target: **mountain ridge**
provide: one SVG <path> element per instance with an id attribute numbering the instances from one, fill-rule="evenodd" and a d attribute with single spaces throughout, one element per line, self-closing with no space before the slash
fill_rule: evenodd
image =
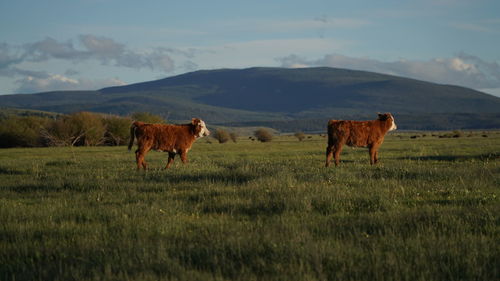
<path id="1" fill-rule="evenodd" d="M 405 98 L 422 99 L 427 102 L 439 90 L 441 98 L 455 98 L 459 97 L 468 101 L 461 104 L 453 104 L 444 109 L 442 103 L 431 112 L 475 112 L 475 109 L 470 109 L 470 103 L 481 99 L 490 100 L 493 104 L 481 104 L 481 110 L 488 112 L 498 112 L 500 105 L 499 99 L 487 94 L 467 88 L 453 85 L 444 85 L 407 78 L 371 72 L 324 67 L 295 69 L 253 67 L 255 68 L 236 69 L 202 70 L 163 79 L 124 86 L 100 89 L 104 93 L 117 92 L 148 91 L 155 89 L 167 90 L 172 87 L 181 85 L 193 87 L 193 80 L 203 94 L 198 94 L 193 100 L 206 104 L 231 108 L 261 111 L 275 111 L 283 108 L 287 111 L 296 112 L 309 108 L 313 108 L 326 103 L 341 105 L 354 108 L 358 107 L 360 101 L 371 104 L 381 104 L 380 98 L 393 98 L 382 102 L 393 102 Z M 310 97 L 304 100 L 304 94 Z M 286 93 L 287 100 L 283 98 Z"/>

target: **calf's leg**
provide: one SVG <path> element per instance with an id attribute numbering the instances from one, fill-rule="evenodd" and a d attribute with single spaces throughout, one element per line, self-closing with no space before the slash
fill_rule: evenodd
<path id="1" fill-rule="evenodd" d="M 332 149 L 334 147 L 329 145 L 328 144 L 326 151 L 326 160 L 325 167 L 329 167 L 331 162 L 332 156 L 333 158 L 333 153 L 334 153 Z"/>
<path id="2" fill-rule="evenodd" d="M 176 153 L 170 152 L 169 153 L 168 162 L 166 166 L 166 170 L 167 169 L 171 166 L 174 161 L 174 160 Z"/>
<path id="3" fill-rule="evenodd" d="M 182 164 L 187 164 L 188 162 L 187 156 L 187 152 L 186 150 L 182 150 L 180 153 L 181 161 L 184 163 Z"/>
<path id="4" fill-rule="evenodd" d="M 137 149 L 135 153 L 136 155 L 137 170 L 140 170 L 141 168 L 142 167 L 145 171 L 147 168 L 147 164 L 145 161 L 145 155 L 147 152 L 143 150 Z"/>
<path id="5" fill-rule="evenodd" d="M 335 146 L 334 147 L 334 154 L 335 164 L 337 167 L 340 163 L 340 156 L 342 149 L 342 145 L 343 144 L 339 143 Z"/>
<path id="6" fill-rule="evenodd" d="M 373 165 L 377 163 L 378 161 L 378 146 L 374 145 L 369 147 L 370 160 L 370 164 Z"/>

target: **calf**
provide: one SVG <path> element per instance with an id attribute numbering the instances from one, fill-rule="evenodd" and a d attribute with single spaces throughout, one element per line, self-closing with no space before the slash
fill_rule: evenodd
<path id="1" fill-rule="evenodd" d="M 172 164 L 176 154 L 179 154 L 183 163 L 187 163 L 187 153 L 196 139 L 201 137 L 208 136 L 210 133 L 203 121 L 197 118 L 193 118 L 191 123 L 181 125 L 159 124 L 150 124 L 137 121 L 132 124 L 130 131 L 131 136 L 128 148 L 130 151 L 134 142 L 134 138 L 137 138 L 137 142 L 138 148 L 135 152 L 137 165 L 138 170 L 142 168 L 146 169 L 147 165 L 144 158 L 147 153 L 152 149 L 159 151 L 168 152 L 169 156 L 166 168 L 169 168 Z"/>
<path id="2" fill-rule="evenodd" d="M 383 142 L 385 134 L 389 131 L 395 130 L 397 128 L 393 116 L 389 113 L 378 114 L 378 119 L 370 121 L 333 120 L 328 121 L 328 145 L 326 151 L 326 167 L 330 166 L 330 163 L 333 155 L 335 161 L 335 165 L 338 166 L 340 161 L 340 155 L 343 145 L 346 144 L 349 146 L 362 147 L 368 147 L 370 156 L 370 164 L 376 164 L 378 161 L 378 149 Z"/>

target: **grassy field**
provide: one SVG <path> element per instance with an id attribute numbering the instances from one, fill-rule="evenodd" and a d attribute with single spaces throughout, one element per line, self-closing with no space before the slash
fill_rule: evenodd
<path id="1" fill-rule="evenodd" d="M 366 149 L 344 149 L 341 167 L 324 168 L 325 137 L 314 136 L 302 142 L 291 136 L 282 136 L 269 143 L 257 143 L 243 138 L 237 143 L 220 144 L 200 139 L 189 153 L 190 164 L 183 166 L 178 159 L 171 169 L 165 171 L 167 153 L 152 152 L 146 156 L 151 168 L 148 172 L 135 171 L 134 155 L 123 147 L 99 147 L 8 149 L 0 150 L 0 280 L 427 280 L 500 280 L 500 132 L 475 133 L 457 138 L 439 138 L 430 134 L 412 139 L 410 134 L 391 134 L 380 150 L 380 165 L 370 166 Z"/>

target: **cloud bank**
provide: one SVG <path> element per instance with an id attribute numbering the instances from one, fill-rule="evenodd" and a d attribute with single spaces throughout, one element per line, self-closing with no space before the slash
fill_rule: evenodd
<path id="1" fill-rule="evenodd" d="M 316 60 L 311 60 L 295 55 L 291 55 L 277 59 L 282 67 L 303 67 L 322 66 L 353 69 L 384 73 L 443 84 L 449 84 L 462 86 L 477 89 L 489 89 L 500 88 L 500 65 L 496 62 L 487 62 L 478 57 L 464 53 L 462 53 L 450 58 L 437 58 L 427 61 L 405 60 L 401 60 L 390 62 L 385 62 L 368 58 L 358 58 L 346 56 L 339 54 L 330 54 Z"/>
<path id="2" fill-rule="evenodd" d="M 109 38 L 92 35 L 80 35 L 76 45 L 70 40 L 64 42 L 48 37 L 39 41 L 18 46 L 0 43 L 0 76 L 12 78 L 17 78 L 15 84 L 19 86 L 15 91 L 23 93 L 58 90 L 96 89 L 111 86 L 124 85 L 123 81 L 115 78 L 99 79 L 95 80 L 70 78 L 79 73 L 74 71 L 68 71 L 64 74 L 55 74 L 42 71 L 33 71 L 24 69 L 21 65 L 26 63 L 35 64 L 41 64 L 56 60 L 77 64 L 90 61 L 96 61 L 102 65 L 139 70 L 145 69 L 167 73 L 174 71 L 176 65 L 170 55 L 174 51 L 164 48 L 157 48 L 141 52 L 131 50 L 124 45 Z"/>
<path id="3" fill-rule="evenodd" d="M 125 85 L 126 83 L 118 79 L 100 79 L 96 80 L 80 79 L 73 79 L 63 75 L 55 74 L 45 74 L 38 77 L 32 76 L 28 76 L 18 80 L 16 83 L 20 85 L 18 89 L 19 93 L 25 93 L 42 92 L 53 91 L 54 89 L 61 90 L 67 90 L 98 89 L 106 87 Z"/>
<path id="4" fill-rule="evenodd" d="M 50 59 L 55 59 L 70 60 L 76 62 L 93 59 L 98 61 L 103 65 L 108 65 L 138 69 L 143 68 L 148 68 L 152 70 L 160 70 L 166 72 L 171 72 L 175 67 L 174 62 L 167 53 L 168 50 L 159 48 L 147 52 L 141 53 L 130 50 L 123 44 L 117 42 L 109 38 L 90 35 L 79 35 L 79 42 L 82 48 L 76 48 L 71 41 L 65 42 L 59 42 L 53 38 L 49 38 L 33 43 L 24 45 L 22 48 L 23 53 L 21 55 L 22 59 L 27 61 L 36 62 L 46 61 Z"/>

